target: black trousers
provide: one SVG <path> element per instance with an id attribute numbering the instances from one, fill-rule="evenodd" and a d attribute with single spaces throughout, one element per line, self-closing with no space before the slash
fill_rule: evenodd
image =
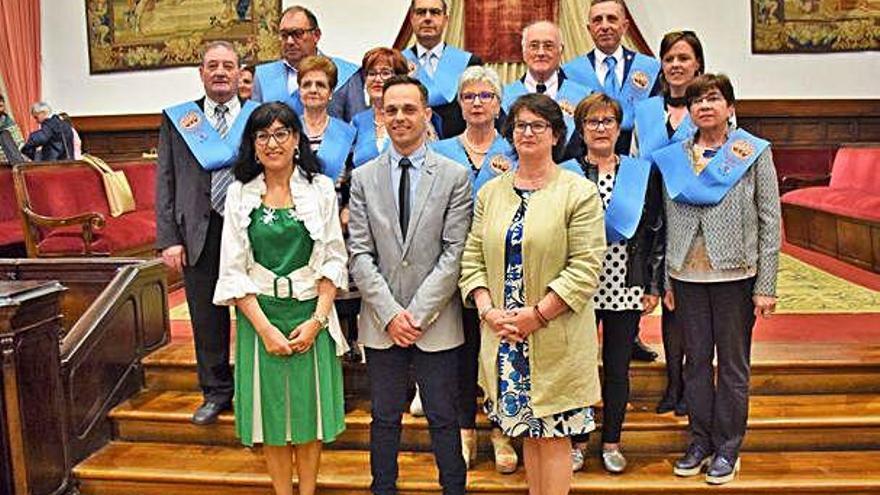
<path id="1" fill-rule="evenodd" d="M 464 308 L 462 313 L 465 341 L 459 348 L 460 352 L 459 359 L 459 380 L 458 387 L 460 400 L 459 405 L 459 427 L 463 429 L 476 429 L 478 381 L 478 363 L 481 341 L 479 316 L 477 310 L 472 308 Z"/>
<path id="2" fill-rule="evenodd" d="M 664 303 L 662 307 L 661 330 L 666 364 L 667 384 L 665 397 L 675 402 L 680 401 L 683 396 L 684 386 L 683 376 L 684 356 L 684 343 L 683 330 L 677 325 L 675 311 L 668 309 Z"/>
<path id="3" fill-rule="evenodd" d="M 223 403 L 231 402 L 234 390 L 232 370 L 229 363 L 230 355 L 230 319 L 228 307 L 215 306 L 212 301 L 215 287 L 218 279 L 221 235 L 223 223 L 223 217 L 212 211 L 210 215 L 207 235 L 202 253 L 196 263 L 182 268 L 187 302 L 191 317 L 196 355 L 198 379 L 205 400 Z"/>
<path id="4" fill-rule="evenodd" d="M 641 312 L 633 310 L 621 311 L 596 310 L 596 322 L 602 324 L 602 357 L 603 373 L 602 394 L 603 400 L 602 443 L 620 443 L 622 426 L 625 419 L 626 407 L 629 398 L 630 388 L 629 371 L 632 354 L 632 343 L 638 333 Z M 573 443 L 586 443 L 589 435 L 577 435 L 572 437 Z"/>
<path id="5" fill-rule="evenodd" d="M 689 422 L 692 441 L 707 451 L 731 458 L 737 457 L 745 435 L 748 415 L 751 341 L 755 320 L 752 296 L 754 278 L 731 282 L 707 283 L 692 283 L 673 280 L 677 322 L 684 335 L 686 361 L 684 369 L 685 397 L 689 410 Z M 712 357 L 717 353 L 718 368 L 716 385 Z"/>
<path id="6" fill-rule="evenodd" d="M 432 448 L 439 473 L 439 480 L 445 495 L 465 494 L 466 470 L 461 451 L 461 441 L 458 419 L 458 366 L 459 348 L 436 352 L 425 352 L 414 346 L 407 348 L 393 346 L 387 349 L 366 349 L 367 367 L 370 380 L 372 411 L 370 454 L 372 478 L 371 492 L 378 495 L 391 495 L 397 493 L 398 464 L 397 460 L 400 442 L 402 414 L 407 404 L 409 383 L 409 371 L 412 366 L 416 381 L 419 386 L 423 407 L 428 421 Z"/>

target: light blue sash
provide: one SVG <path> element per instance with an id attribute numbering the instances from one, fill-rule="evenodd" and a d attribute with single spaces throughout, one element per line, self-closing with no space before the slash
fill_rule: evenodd
<path id="1" fill-rule="evenodd" d="M 652 165 L 647 161 L 627 156 L 621 156 L 621 161 L 617 171 L 611 198 L 605 212 L 606 241 L 612 243 L 633 238 L 641 218 Z"/>
<path id="2" fill-rule="evenodd" d="M 670 139 L 668 135 L 666 121 L 666 111 L 664 98 L 657 96 L 636 103 L 634 107 L 635 115 L 635 123 L 638 135 L 638 146 L 639 156 L 649 160 L 654 151 L 669 145 L 670 143 L 683 141 L 692 137 L 697 130 L 687 113 Z"/>
<path id="3" fill-rule="evenodd" d="M 214 170 L 230 166 L 237 157 L 245 125 L 252 112 L 257 108 L 258 104 L 251 101 L 246 101 L 235 121 L 229 129 L 226 136 L 222 138 L 208 121 L 204 113 L 195 102 L 190 101 L 179 105 L 167 108 L 164 111 L 180 134 L 199 163 L 206 170 Z"/>
<path id="4" fill-rule="evenodd" d="M 352 124 L 356 130 L 356 137 L 354 145 L 353 163 L 354 167 L 361 166 L 379 155 L 383 151 L 387 149 L 390 139 L 386 140 L 383 149 L 379 150 L 376 145 L 376 137 L 374 123 L 374 113 L 372 108 L 371 108 L 355 115 L 352 120 Z"/>
<path id="5" fill-rule="evenodd" d="M 324 134 L 323 139 L 317 153 L 317 157 L 321 160 L 323 167 L 323 173 L 332 179 L 335 183 L 345 167 L 345 163 L 353 145 L 356 133 L 355 129 L 350 125 L 340 120 L 331 117 Z"/>
<path id="6" fill-rule="evenodd" d="M 582 177 L 586 177 L 579 163 L 576 159 L 570 159 L 565 161 L 558 164 L 560 168 L 574 172 Z"/>
<path id="7" fill-rule="evenodd" d="M 672 200 L 692 205 L 709 206 L 718 204 L 732 187 L 738 182 L 756 160 L 771 144 L 767 141 L 756 137 L 741 129 L 737 129 L 730 133 L 727 141 L 699 175 L 695 175 L 692 166 L 690 140 L 674 143 L 653 153 L 652 157 L 662 173 L 667 192 Z"/>
<path id="8" fill-rule="evenodd" d="M 481 186 L 493 178 L 513 168 L 515 161 L 513 149 L 503 136 L 498 135 L 487 152 L 476 176 L 471 172 L 473 194 L 475 197 Z M 462 165 L 470 170 L 471 166 L 466 152 L 458 136 L 431 143 L 430 147 L 438 153 Z"/>
<path id="9" fill-rule="evenodd" d="M 414 50 L 408 49 L 404 51 L 405 58 L 414 63 L 417 69 L 414 75 L 427 88 L 429 96 L 428 100 L 429 106 L 433 107 L 447 104 L 455 100 L 458 87 L 458 80 L 462 72 L 466 69 L 472 54 L 446 44 L 433 76 L 428 74 L 420 63 Z"/>
<path id="10" fill-rule="evenodd" d="M 661 66 L 659 60 L 636 53 L 628 71 L 626 78 L 617 95 L 610 95 L 621 104 L 624 116 L 621 126 L 622 130 L 632 130 L 634 123 L 634 102 L 645 99 L 649 96 L 659 74 Z M 596 92 L 604 92 L 604 86 L 599 81 L 592 63 L 587 55 L 583 55 L 572 60 L 563 66 L 565 73 L 574 81 Z"/>
<path id="11" fill-rule="evenodd" d="M 271 102 L 275 101 L 285 103 L 300 116 L 302 116 L 304 109 L 297 89 L 292 95 L 288 91 L 287 81 L 289 69 L 285 63 L 281 61 L 276 61 L 268 63 L 261 64 L 256 67 L 255 77 L 259 82 L 261 94 L 262 102 Z"/>

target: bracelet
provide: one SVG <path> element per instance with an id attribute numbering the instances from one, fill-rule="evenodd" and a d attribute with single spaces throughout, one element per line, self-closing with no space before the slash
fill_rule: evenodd
<path id="1" fill-rule="evenodd" d="M 316 311 L 311 317 L 310 319 L 315 321 L 320 324 L 319 325 L 320 328 L 324 328 L 324 327 L 328 326 L 329 320 L 329 316 L 327 315 L 319 315 Z"/>
<path id="2" fill-rule="evenodd" d="M 491 310 L 495 309 L 492 305 L 488 305 L 480 309 L 478 313 L 480 322 L 481 321 L 485 321 L 486 316 Z"/>
<path id="3" fill-rule="evenodd" d="M 549 321 L 540 310 L 538 304 L 534 304 L 533 308 L 540 322 L 542 327 L 546 327 L 549 323 Z"/>

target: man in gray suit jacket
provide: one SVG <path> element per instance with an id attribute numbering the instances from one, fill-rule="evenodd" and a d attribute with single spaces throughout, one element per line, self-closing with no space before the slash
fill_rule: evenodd
<path id="1" fill-rule="evenodd" d="M 193 423 L 201 425 L 213 423 L 222 410 L 230 408 L 233 392 L 233 377 L 229 363 L 230 319 L 228 308 L 213 305 L 212 300 L 219 269 L 220 244 L 223 221 L 222 212 L 226 188 L 232 179 L 231 175 L 222 175 L 229 170 L 228 166 L 215 173 L 205 169 L 197 157 L 201 149 L 192 150 L 179 129 L 202 118 L 224 136 L 224 128 L 218 128 L 218 118 L 224 120 L 225 130 L 231 129 L 237 118 L 247 118 L 241 112 L 242 106 L 237 96 L 239 69 L 238 58 L 231 44 L 217 40 L 207 46 L 199 70 L 206 96 L 194 102 L 188 102 L 165 110 L 160 130 L 156 187 L 157 247 L 162 253 L 162 257 L 167 266 L 183 273 L 187 303 L 191 314 L 199 380 L 205 401 L 192 417 Z M 183 108 L 184 118 L 171 118 L 175 108 Z M 214 146 L 213 142 L 205 142 L 204 146 Z"/>
<path id="2" fill-rule="evenodd" d="M 466 474 L 457 419 L 457 349 L 463 342 L 460 299 L 457 295 L 460 259 L 471 220 L 471 188 L 466 168 L 427 149 L 424 135 L 431 116 L 425 87 L 409 76 L 397 76 L 384 83 L 383 116 L 392 144 L 388 151 L 354 171 L 352 175 L 349 225 L 352 275 L 362 296 L 358 338 L 366 348 L 367 367 L 370 374 L 372 406 L 371 447 L 372 493 L 395 494 L 401 417 L 406 405 L 410 367 L 414 370 L 431 432 L 432 445 L 444 494 L 464 494 Z"/>

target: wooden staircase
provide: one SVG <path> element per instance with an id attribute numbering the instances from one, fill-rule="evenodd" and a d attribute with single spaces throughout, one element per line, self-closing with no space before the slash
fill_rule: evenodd
<path id="1" fill-rule="evenodd" d="M 662 363 L 633 363 L 633 398 L 624 429 L 623 448 L 631 464 L 626 473 L 615 477 L 604 472 L 596 455 L 589 458 L 586 470 L 575 475 L 573 493 L 664 494 L 706 493 L 710 490 L 744 494 L 880 494 L 880 346 L 813 344 L 756 344 L 753 351 L 752 397 L 748 432 L 743 451 L 743 470 L 736 481 L 722 487 L 710 487 L 699 478 L 677 479 L 671 473 L 673 460 L 687 446 L 686 419 L 652 412 L 665 383 Z M 243 448 L 234 437 L 232 413 L 223 414 L 217 424 L 206 427 L 193 426 L 188 419 L 201 400 L 196 384 L 192 343 L 180 341 L 159 350 L 145 360 L 146 390 L 112 410 L 116 439 L 74 469 L 82 494 L 272 494 L 260 450 Z M 365 371 L 361 365 L 346 364 L 346 380 L 359 397 L 346 417 L 347 429 L 340 439 L 325 449 L 319 481 L 321 494 L 369 494 L 369 403 L 364 398 Z M 425 420 L 405 415 L 399 486 L 401 494 L 440 493 Z M 468 493 L 524 494 L 528 491 L 523 469 L 510 476 L 496 474 L 488 452 L 488 420 L 479 417 L 481 453 L 476 467 L 469 472 Z M 596 434 L 590 449 L 597 452 Z"/>

